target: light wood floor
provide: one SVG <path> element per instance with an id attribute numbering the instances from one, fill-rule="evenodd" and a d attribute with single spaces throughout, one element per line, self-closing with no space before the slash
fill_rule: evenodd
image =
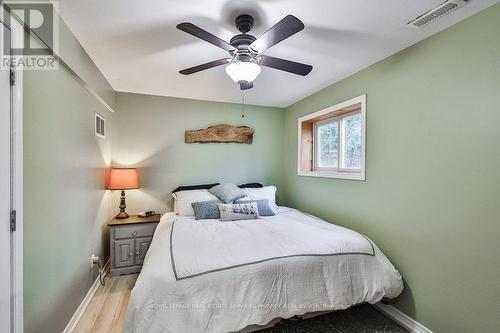
<path id="1" fill-rule="evenodd" d="M 121 333 L 123 322 L 130 296 L 131 291 L 135 284 L 138 274 L 130 274 L 106 279 L 105 287 L 100 285 L 84 313 L 74 329 L 73 333 Z M 279 320 L 275 320 L 264 326 L 251 325 L 237 333 L 246 333 L 267 327 L 271 327 Z"/>
<path id="2" fill-rule="evenodd" d="M 120 333 L 122 328 L 123 321 L 129 300 L 131 291 L 139 274 L 133 274 L 110 278 L 106 278 L 105 286 L 100 285 L 86 310 L 75 328 L 74 333 Z"/>

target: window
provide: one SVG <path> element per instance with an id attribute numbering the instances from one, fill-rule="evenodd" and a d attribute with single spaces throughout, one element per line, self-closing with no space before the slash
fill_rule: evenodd
<path id="1" fill-rule="evenodd" d="M 332 170 L 359 171 L 361 168 L 361 154 L 362 150 L 361 137 L 361 112 L 349 113 L 343 116 L 335 117 L 314 123 L 314 137 L 313 141 L 314 151 L 314 170 Z"/>
<path id="2" fill-rule="evenodd" d="M 298 175 L 360 180 L 365 180 L 364 166 L 365 162 L 365 139 L 366 97 L 364 95 L 351 100 L 300 118 L 299 123 Z"/>

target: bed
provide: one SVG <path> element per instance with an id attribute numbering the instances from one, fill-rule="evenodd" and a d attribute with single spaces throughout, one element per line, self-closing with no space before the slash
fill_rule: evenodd
<path id="1" fill-rule="evenodd" d="M 315 311 L 340 310 L 362 303 L 377 303 L 383 298 L 395 298 L 403 290 L 402 277 L 385 256 L 370 239 L 359 233 L 324 221 L 294 209 L 279 207 L 275 216 L 263 217 L 257 220 L 222 222 L 218 220 L 197 221 L 190 217 L 167 213 L 161 219 L 146 257 L 142 271 L 131 294 L 124 325 L 124 332 L 236 332 L 250 325 L 264 325 L 276 318 L 287 318 Z"/>

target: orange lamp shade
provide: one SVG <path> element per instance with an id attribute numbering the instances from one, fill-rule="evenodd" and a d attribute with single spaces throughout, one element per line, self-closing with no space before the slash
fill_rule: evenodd
<path id="1" fill-rule="evenodd" d="M 137 169 L 133 168 L 114 168 L 110 171 L 107 188 L 111 190 L 122 190 L 139 189 L 140 185 Z"/>

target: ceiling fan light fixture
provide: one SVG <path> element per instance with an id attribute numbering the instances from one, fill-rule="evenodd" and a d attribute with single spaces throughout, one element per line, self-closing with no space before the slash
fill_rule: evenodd
<path id="1" fill-rule="evenodd" d="M 250 83 L 254 81 L 262 71 L 261 67 L 257 64 L 253 62 L 243 62 L 237 61 L 233 62 L 226 66 L 225 70 L 228 75 L 233 81 L 237 83 L 241 81 L 246 81 Z"/>

